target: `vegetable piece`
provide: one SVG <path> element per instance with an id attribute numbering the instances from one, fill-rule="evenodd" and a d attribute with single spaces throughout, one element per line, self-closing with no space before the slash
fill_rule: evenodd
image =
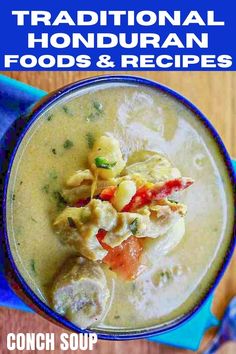
<path id="1" fill-rule="evenodd" d="M 119 143 L 115 138 L 106 136 L 101 136 L 94 144 L 93 148 L 89 154 L 88 159 L 91 170 L 98 173 L 98 177 L 104 179 L 108 179 L 113 178 L 120 174 L 123 169 L 125 165 L 125 161 L 123 159 L 120 148 Z"/>
<path id="2" fill-rule="evenodd" d="M 115 272 L 123 278 L 127 280 L 131 280 L 137 277 L 140 264 L 140 260 L 142 249 L 141 241 L 132 235 L 131 237 L 124 241 L 121 245 L 109 250 L 107 255 L 103 258 L 103 263 L 107 264 L 111 270 Z"/>
<path id="3" fill-rule="evenodd" d="M 136 193 L 133 197 L 129 204 L 126 205 L 123 209 L 123 211 L 134 211 L 146 205 L 149 205 L 152 201 L 156 200 L 160 200 L 166 198 L 175 192 L 183 190 L 187 188 L 193 184 L 193 180 L 191 178 L 184 177 L 162 182 L 156 184 L 150 188 L 144 185 L 138 189 Z"/>
<path id="4" fill-rule="evenodd" d="M 111 162 L 107 161 L 104 157 L 99 156 L 95 158 L 95 164 L 97 168 L 110 169 L 115 166 L 117 162 Z"/>
<path id="5" fill-rule="evenodd" d="M 103 190 L 100 194 L 99 197 L 101 200 L 107 201 L 111 201 L 111 200 L 113 197 L 116 191 L 117 187 L 115 186 L 110 186 L 104 189 Z"/>
<path id="6" fill-rule="evenodd" d="M 64 149 L 71 149 L 74 145 L 74 144 L 71 140 L 67 139 L 67 141 L 66 139 L 63 145 Z"/>
<path id="7" fill-rule="evenodd" d="M 86 200 L 90 199 L 91 195 L 92 184 L 94 181 L 94 179 L 90 181 L 88 180 L 84 180 L 79 186 L 75 187 L 70 187 L 66 186 L 63 190 L 62 194 L 65 199 L 69 205 L 73 206 L 78 204 L 76 203 L 79 201 Z M 97 180 L 97 183 L 96 188 L 94 192 L 94 195 L 99 196 L 102 191 L 107 188 L 116 184 L 116 180 L 114 179 L 112 180 Z"/>
<path id="8" fill-rule="evenodd" d="M 97 234 L 97 236 L 96 234 L 97 239 L 104 249 L 109 249 L 112 247 L 110 247 L 103 242 L 104 239 L 107 233 L 107 231 L 103 229 L 100 229 Z"/>
<path id="9" fill-rule="evenodd" d="M 106 256 L 104 257 L 102 261 L 109 266 L 109 269 L 115 272 L 125 280 L 131 280 L 137 277 L 140 264 L 140 260 L 143 248 L 140 240 L 133 236 L 130 237 L 126 240 L 122 242 L 118 247 L 112 248 L 103 242 L 103 240 L 107 232 L 101 229 L 97 235 L 98 240 L 101 244 L 108 252 Z"/>
<path id="10" fill-rule="evenodd" d="M 161 155 L 156 153 L 151 155 L 146 152 L 146 158 L 142 161 L 136 162 L 130 165 L 125 168 L 125 173 L 133 178 L 133 176 L 138 177 L 147 182 L 155 183 L 181 177 L 180 171 L 176 168 L 172 166 L 169 160 L 165 157 Z"/>
<path id="11" fill-rule="evenodd" d="M 126 181 L 123 181 L 118 185 L 114 195 L 111 201 L 112 205 L 116 208 L 116 210 L 120 211 L 129 203 L 136 192 L 136 185 L 133 181 L 129 180 L 124 180 Z"/>
<path id="12" fill-rule="evenodd" d="M 106 308 L 106 304 L 110 294 L 107 285 L 105 274 L 99 264 L 88 260 L 82 257 L 72 258 L 63 265 L 61 272 L 55 279 L 52 289 L 52 304 L 56 312 L 66 317 L 81 328 L 86 328 L 101 319 Z"/>

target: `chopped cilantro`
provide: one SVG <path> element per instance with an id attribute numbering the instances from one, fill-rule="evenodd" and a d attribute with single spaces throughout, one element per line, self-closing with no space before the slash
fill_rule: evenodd
<path id="1" fill-rule="evenodd" d="M 130 230 L 134 236 L 135 235 L 136 235 L 138 227 L 138 218 L 135 218 L 129 225 Z"/>
<path id="2" fill-rule="evenodd" d="M 103 111 L 103 106 L 100 102 L 96 101 L 94 101 L 93 104 L 94 109 L 99 113 L 102 113 Z"/>
<path id="3" fill-rule="evenodd" d="M 94 145 L 95 139 L 92 133 L 88 132 L 86 135 L 87 142 L 89 149 L 92 149 Z"/>
<path id="4" fill-rule="evenodd" d="M 33 258 L 30 262 L 30 265 L 32 272 L 36 274 L 36 270 L 35 261 Z"/>
<path id="5" fill-rule="evenodd" d="M 53 117 L 52 113 L 51 116 L 50 114 L 47 118 L 48 121 L 51 121 Z"/>
<path id="6" fill-rule="evenodd" d="M 178 201 L 172 200 L 173 199 L 169 199 L 167 200 L 171 203 L 178 204 Z"/>
<path id="7" fill-rule="evenodd" d="M 92 109 L 91 107 L 90 112 L 87 116 L 86 120 L 90 122 L 96 121 L 96 120 L 100 118 L 103 112 L 103 106 L 100 102 L 96 101 L 95 101 L 93 102 L 92 103 Z"/>
<path id="8" fill-rule="evenodd" d="M 72 228 L 76 228 L 76 224 L 72 217 L 69 217 L 67 218 L 69 226 Z"/>
<path id="9" fill-rule="evenodd" d="M 110 162 L 103 157 L 99 156 L 97 157 L 96 157 L 94 161 L 95 161 L 95 164 L 97 168 L 110 169 L 116 165 L 118 163 L 116 162 Z"/>
<path id="10" fill-rule="evenodd" d="M 67 105 L 63 105 L 65 106 L 62 106 L 62 109 L 64 112 L 65 113 L 69 116 L 73 116 L 73 114 L 69 107 Z"/>
<path id="11" fill-rule="evenodd" d="M 63 145 L 64 149 L 71 149 L 74 145 L 72 141 L 68 139 L 66 140 L 65 141 Z"/>
<path id="12" fill-rule="evenodd" d="M 47 195 L 49 192 L 49 184 L 47 184 L 43 186 L 42 189 Z"/>
<path id="13" fill-rule="evenodd" d="M 53 194 L 53 196 L 57 204 L 57 208 L 60 210 L 64 208 L 66 204 L 66 200 L 63 198 L 62 194 L 58 191 L 54 191 Z"/>

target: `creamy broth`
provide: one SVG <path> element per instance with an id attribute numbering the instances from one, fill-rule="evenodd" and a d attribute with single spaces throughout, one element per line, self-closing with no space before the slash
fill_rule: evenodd
<path id="1" fill-rule="evenodd" d="M 123 155 L 127 159 L 134 153 L 141 150 L 148 150 L 162 153 L 181 171 L 182 175 L 190 176 L 196 181 L 192 187 L 181 194 L 181 199 L 189 208 L 185 219 L 186 229 L 183 239 L 170 253 L 156 258 L 155 265 L 140 275 L 135 281 L 125 282 L 114 276 L 113 272 L 104 267 L 111 294 L 106 315 L 97 327 L 111 330 L 128 329 L 133 330 L 166 323 L 184 314 L 193 308 L 209 287 L 221 265 L 230 240 L 233 223 L 233 202 L 230 184 L 221 156 L 215 143 L 191 111 L 169 96 L 140 85 L 111 84 L 98 86 L 93 90 L 71 95 L 49 108 L 33 125 L 24 138 L 16 155 L 10 178 L 7 209 L 7 226 L 14 259 L 25 280 L 42 301 L 48 304 L 48 290 L 57 271 L 68 257 L 75 254 L 75 251 L 61 244 L 52 227 L 52 221 L 58 213 L 61 202 L 59 192 L 64 182 L 75 170 L 87 168 L 87 158 L 90 142 L 105 134 L 109 134 L 119 140 Z M 168 270 L 177 274 L 173 281 L 162 284 L 158 280 Z"/>

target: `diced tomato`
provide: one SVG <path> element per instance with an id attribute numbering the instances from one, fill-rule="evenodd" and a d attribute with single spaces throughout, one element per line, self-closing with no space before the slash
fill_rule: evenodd
<path id="1" fill-rule="evenodd" d="M 96 236 L 99 242 L 102 246 L 104 249 L 108 249 L 105 247 L 111 248 L 103 242 L 103 240 L 105 237 L 107 233 L 108 232 L 102 229 L 100 229 L 97 234 Z"/>
<path id="2" fill-rule="evenodd" d="M 137 275 L 140 264 L 140 257 L 143 249 L 137 238 L 132 236 L 126 240 L 122 242 L 122 244 L 114 248 L 110 248 L 107 255 L 104 257 L 103 262 L 109 266 L 111 270 L 119 274 L 123 278 L 129 280 L 134 279 Z"/>
<path id="3" fill-rule="evenodd" d="M 137 210 L 137 209 L 149 204 L 154 200 L 160 200 L 166 198 L 175 192 L 183 190 L 189 187 L 194 182 L 191 178 L 178 178 L 156 184 L 151 187 L 143 186 L 138 189 L 133 197 L 129 203 L 124 207 L 122 211 L 128 212 Z"/>
<path id="4" fill-rule="evenodd" d="M 103 240 L 106 234 L 106 231 L 100 230 L 97 235 L 97 237 L 102 246 L 109 252 L 103 259 L 103 263 L 107 264 L 111 270 L 115 272 L 123 278 L 123 279 L 130 280 L 134 279 L 137 275 L 140 264 L 140 260 L 141 254 L 143 249 L 142 244 L 139 239 L 133 236 L 130 237 L 126 240 L 122 242 L 119 246 L 112 248 L 103 242 Z"/>
<path id="5" fill-rule="evenodd" d="M 116 191 L 117 187 L 115 186 L 110 186 L 106 188 L 100 193 L 99 198 L 102 200 L 106 201 L 110 201 L 113 197 Z"/>
<path id="6" fill-rule="evenodd" d="M 142 186 L 137 190 L 135 194 L 132 198 L 130 202 L 124 207 L 122 211 L 126 212 L 133 211 L 146 205 L 150 204 L 152 199 L 153 199 L 152 189 L 151 189 L 146 186 Z"/>

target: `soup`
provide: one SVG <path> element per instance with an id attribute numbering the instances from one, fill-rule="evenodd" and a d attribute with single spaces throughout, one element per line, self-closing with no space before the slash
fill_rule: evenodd
<path id="1" fill-rule="evenodd" d="M 113 83 L 101 84 L 66 95 L 48 108 L 33 124 L 25 136 L 16 154 L 9 181 L 7 211 L 7 226 L 13 257 L 24 279 L 40 299 L 80 327 L 88 327 L 114 332 L 129 331 L 167 324 L 189 312 L 205 294 L 220 268 L 232 234 L 234 209 L 231 187 L 222 157 L 215 142 L 192 112 L 171 96 L 143 85 Z"/>

